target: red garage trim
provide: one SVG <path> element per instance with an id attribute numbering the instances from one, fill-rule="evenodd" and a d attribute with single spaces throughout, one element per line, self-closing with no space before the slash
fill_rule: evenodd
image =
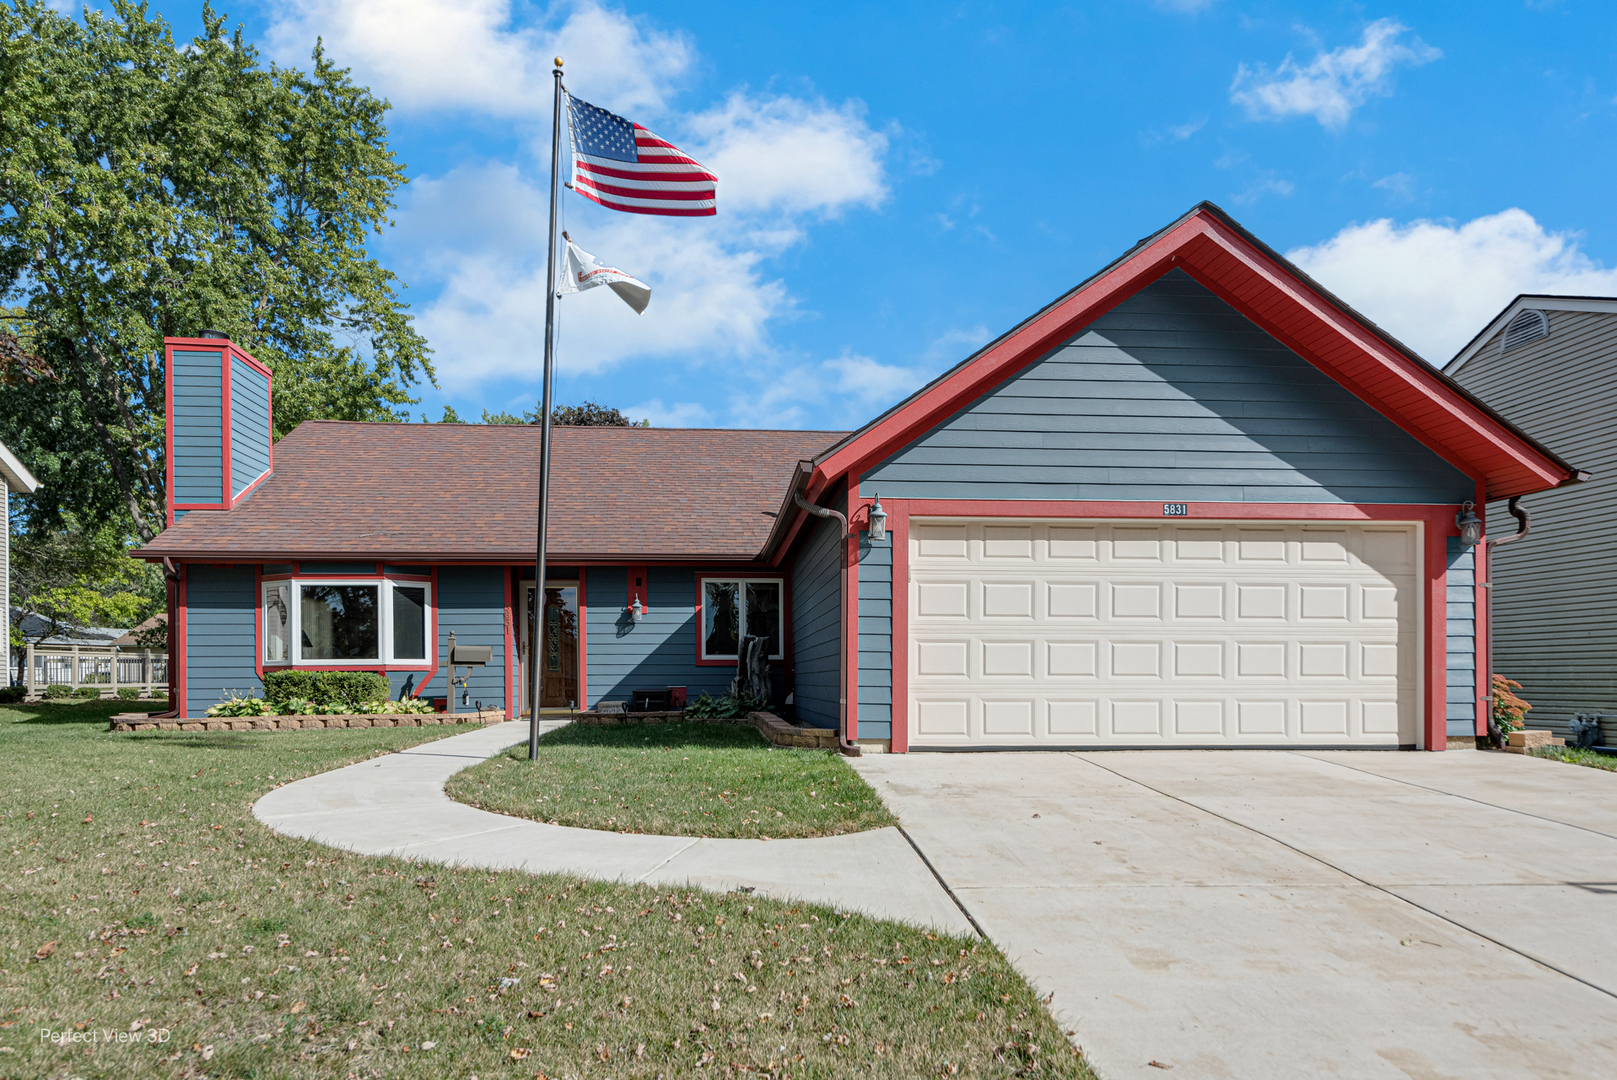
<path id="1" fill-rule="evenodd" d="M 909 700 L 908 693 L 908 543 L 912 517 L 1093 520 L 1120 519 L 1154 520 L 1171 525 L 1190 520 L 1396 522 L 1417 524 L 1423 555 L 1418 581 L 1421 605 L 1421 660 L 1416 698 L 1420 702 L 1419 747 L 1433 751 L 1446 750 L 1446 621 L 1447 537 L 1459 535 L 1454 519 L 1459 507 L 1421 504 L 1277 504 L 1191 503 L 1185 516 L 1163 517 L 1163 503 L 984 500 L 884 499 L 893 538 L 893 724 L 891 750 L 898 753 L 908 749 Z M 854 643 L 849 662 L 857 673 L 857 621 L 843 631 Z M 869 502 L 850 502 L 850 510 Z"/>

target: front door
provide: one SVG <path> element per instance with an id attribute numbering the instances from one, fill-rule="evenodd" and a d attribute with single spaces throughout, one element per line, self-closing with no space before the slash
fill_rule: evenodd
<path id="1" fill-rule="evenodd" d="M 544 649 L 540 664 L 540 699 L 542 708 L 576 708 L 579 704 L 577 581 L 546 581 Z M 518 692 L 526 713 L 531 713 L 530 663 L 532 652 L 530 638 L 534 606 L 534 584 L 524 583 L 525 604 L 520 629 L 521 673 L 522 679 Z"/>

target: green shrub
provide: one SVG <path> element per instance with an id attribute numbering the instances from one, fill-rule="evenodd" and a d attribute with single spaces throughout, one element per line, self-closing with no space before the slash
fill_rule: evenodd
<path id="1" fill-rule="evenodd" d="M 99 687 L 91 686 L 84 686 L 76 689 L 73 696 L 82 699 L 92 699 L 100 697 L 101 691 Z"/>
<path id="2" fill-rule="evenodd" d="M 704 692 L 697 698 L 686 705 L 683 715 L 687 718 L 696 719 L 740 719 L 746 717 L 750 712 L 765 708 L 765 703 L 759 699 L 741 698 L 729 694 L 716 699 Z"/>
<path id="3" fill-rule="evenodd" d="M 263 680 L 266 698 L 278 706 L 299 699 L 323 706 L 344 705 L 344 711 L 353 711 L 361 702 L 383 700 L 389 696 L 390 687 L 386 676 L 370 672 L 281 670 L 266 673 Z"/>
<path id="4" fill-rule="evenodd" d="M 66 684 L 50 684 L 43 690 L 43 697 L 50 700 L 66 699 L 72 697 L 74 692 L 72 687 Z"/>
<path id="5" fill-rule="evenodd" d="M 119 687 L 116 692 L 117 697 L 122 700 L 139 700 L 141 695 L 139 688 L 127 687 Z"/>
<path id="6" fill-rule="evenodd" d="M 209 708 L 205 715 L 211 717 L 232 717 L 239 718 L 246 717 L 273 716 L 277 714 L 276 706 L 261 698 L 243 698 L 233 690 L 227 699 Z"/>
<path id="7" fill-rule="evenodd" d="M 0 686 L 0 704 L 12 704 L 22 702 L 26 695 L 26 688 L 22 686 L 9 686 Z"/>

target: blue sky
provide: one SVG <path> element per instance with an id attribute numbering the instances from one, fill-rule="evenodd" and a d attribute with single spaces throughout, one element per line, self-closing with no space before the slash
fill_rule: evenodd
<path id="1" fill-rule="evenodd" d="M 531 408 L 540 387 L 550 56 L 564 55 L 572 92 L 648 126 L 705 162 L 720 176 L 718 217 L 679 221 L 610 212 L 566 194 L 565 222 L 581 246 L 653 285 L 651 306 L 638 317 L 606 289 L 562 299 L 557 401 L 597 400 L 662 425 L 853 428 L 1204 199 L 1214 201 L 1432 361 L 1442 363 L 1519 291 L 1617 294 L 1617 227 L 1611 194 L 1617 169 L 1617 14 L 1609 5 L 1562 0 L 1427 4 L 1124 0 L 1101 4 L 558 3 L 547 7 L 506 0 L 286 0 L 224 9 L 275 60 L 302 65 L 319 35 L 332 55 L 394 104 L 391 140 L 413 179 L 378 250 L 409 284 L 408 298 L 437 355 L 440 389 L 421 387 L 423 413 Z M 156 3 L 183 34 L 195 30 L 199 4 Z"/>

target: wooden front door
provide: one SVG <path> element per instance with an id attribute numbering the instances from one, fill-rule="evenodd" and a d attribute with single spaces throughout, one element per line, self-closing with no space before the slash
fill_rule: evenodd
<path id="1" fill-rule="evenodd" d="M 575 708 L 580 706 L 579 696 L 577 584 L 571 581 L 546 582 L 544 611 L 545 629 L 543 634 L 544 652 L 540 659 L 541 708 Z M 529 681 L 532 652 L 530 638 L 534 604 L 534 585 L 528 582 L 524 587 L 525 603 L 521 626 L 522 682 L 519 692 L 525 705 L 524 712 L 530 712 L 531 685 Z"/>

